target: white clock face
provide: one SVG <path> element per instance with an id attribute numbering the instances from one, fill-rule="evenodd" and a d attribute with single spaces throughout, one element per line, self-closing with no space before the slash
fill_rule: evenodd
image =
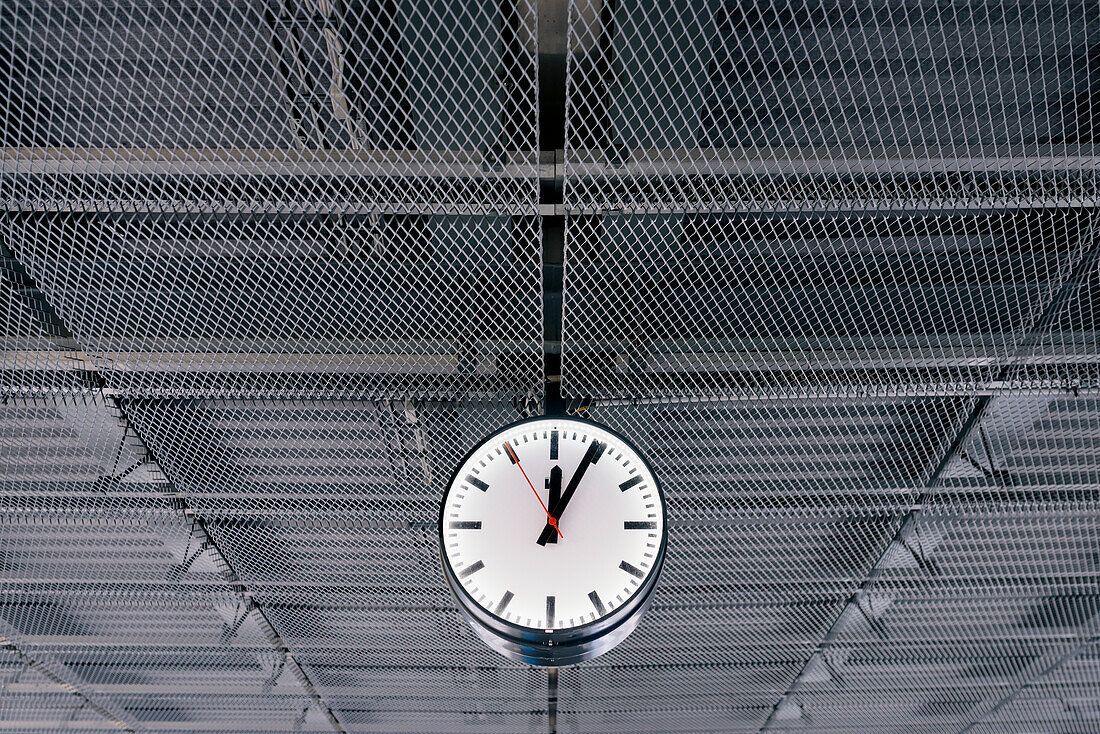
<path id="1" fill-rule="evenodd" d="M 546 631 L 567 629 L 594 622 L 626 604 L 654 571 L 664 536 L 664 510 L 657 484 L 640 456 L 620 438 L 598 426 L 575 420 L 549 418 L 523 422 L 493 436 L 475 450 L 457 473 L 443 504 L 441 533 L 446 558 L 458 582 L 477 606 L 514 625 Z M 556 531 L 548 521 L 555 517 Z"/>

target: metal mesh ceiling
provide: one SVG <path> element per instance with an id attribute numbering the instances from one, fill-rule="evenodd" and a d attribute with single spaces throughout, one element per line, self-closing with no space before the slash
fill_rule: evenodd
<path id="1" fill-rule="evenodd" d="M 125 393 L 188 396 L 529 396 L 541 381 L 540 276 L 533 11 L 484 3 L 451 8 L 427 2 L 350 5 L 321 3 L 204 3 L 195 5 L 4 3 L 5 45 L 18 49 L 5 76 L 3 183 L 5 241 L 109 385 Z"/>
<path id="2" fill-rule="evenodd" d="M 80 3 L 0 2 L 0 392 L 0 729 L 13 731 L 664 732 L 1100 733 L 1100 214 L 1096 212 L 1100 94 L 1100 5 L 1082 0 L 714 2 L 323 0 Z M 650 611 L 631 638 L 602 658 L 552 673 L 509 663 L 485 647 L 459 618 L 440 571 L 435 522 L 444 483 L 467 449 L 500 425 L 553 406 L 559 388 L 571 412 L 604 422 L 636 442 L 666 486 L 670 531 L 668 559 Z"/>

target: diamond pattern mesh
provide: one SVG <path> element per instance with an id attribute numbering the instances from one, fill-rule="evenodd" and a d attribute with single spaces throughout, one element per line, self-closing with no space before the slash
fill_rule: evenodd
<path id="1" fill-rule="evenodd" d="M 917 208 L 1005 204 L 1029 206 L 1093 202 L 1096 194 L 1095 110 L 1097 6 L 1089 2 L 933 2 L 921 0 L 839 3 L 831 0 L 742 2 L 629 3 L 574 0 L 570 3 L 566 202 L 570 207 L 635 211 L 710 211 Z"/>
<path id="2" fill-rule="evenodd" d="M 800 216 L 714 213 L 581 215 L 569 218 L 563 325 L 563 391 L 575 397 L 628 398 L 637 397 L 706 398 L 760 394 L 919 394 L 933 386 L 941 390 L 972 390 L 994 381 L 1031 385 L 1070 378 L 1048 366 L 1077 362 L 1076 356 L 1096 353 L 1089 286 L 1096 280 L 1096 226 L 1092 210 L 1038 209 L 1025 211 L 888 214 L 849 213 Z M 1076 383 L 1098 386 L 1100 377 L 1086 357 L 1071 373 Z M 1061 289 L 1081 264 L 1091 265 L 1071 295 Z M 1057 315 L 1046 310 L 1056 293 L 1065 296 Z"/>
<path id="3" fill-rule="evenodd" d="M 161 216 L 50 214 L 22 216 L 8 223 L 11 248 L 41 283 L 45 294 L 109 385 L 125 394 L 218 397 L 399 397 L 405 395 L 508 398 L 532 395 L 541 376 L 538 224 L 532 217 L 384 215 L 356 219 L 326 215 L 291 221 L 269 215 L 217 221 L 184 213 Z"/>
<path id="4" fill-rule="evenodd" d="M 475 2 L 452 8 L 427 2 L 208 3 L 183 7 L 122 3 L 104 7 L 62 3 L 5 4 L 2 28 L 7 46 L 19 49 L 5 78 L 3 197 L 7 204 L 3 239 L 113 388 L 136 394 L 354 397 L 418 395 L 498 397 L 530 396 L 541 381 L 540 278 L 533 9 Z"/>
<path id="5" fill-rule="evenodd" d="M 0 419 L 0 729 L 7 731 L 670 732 L 1100 732 L 1100 341 L 1100 223 L 1096 213 L 1100 8 L 1082 0 L 719 2 L 312 0 L 78 3 L 4 1 L 0 10 Z M 666 565 L 647 616 L 629 639 L 601 658 L 551 674 L 499 658 L 460 619 L 439 570 L 436 504 L 456 463 L 486 433 L 548 405 L 560 349 L 560 387 L 570 410 L 627 434 L 651 461 L 667 495 L 670 535 Z M 564 36 L 564 101 L 553 96 L 555 12 Z M 565 222 L 559 342 L 552 231 Z M 539 150 L 541 128 L 563 115 L 564 151 Z"/>
<path id="6" fill-rule="evenodd" d="M 1002 732 L 1092 730 L 1100 684 L 1089 655 L 1097 633 L 1095 412 L 1096 362 L 1095 78 L 1098 19 L 1093 3 L 622 3 L 573 1 L 570 7 L 565 175 L 566 241 L 561 390 L 585 413 L 640 440 L 665 480 L 672 523 L 667 571 L 644 629 L 607 656 L 564 676 L 559 720 L 567 731 L 807 731 Z M 629 681 L 630 694 L 608 694 L 610 680 Z"/>

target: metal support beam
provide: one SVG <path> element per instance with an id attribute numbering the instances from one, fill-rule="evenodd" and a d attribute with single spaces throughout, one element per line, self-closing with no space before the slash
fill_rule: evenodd
<path id="1" fill-rule="evenodd" d="M 41 175 L 282 176 L 359 176 L 412 177 L 531 178 L 533 162 L 528 152 L 508 151 L 503 161 L 487 160 L 482 150 L 359 150 L 265 149 L 7 147 L 0 150 L 0 174 Z M 1090 171 L 1100 167 L 1100 156 L 1082 154 L 954 159 L 905 158 L 893 160 L 867 154 L 864 158 L 843 157 L 851 151 L 816 150 L 814 157 L 805 157 L 805 151 L 744 151 L 729 149 L 682 150 L 674 149 L 629 154 L 646 156 L 612 167 L 601 154 L 597 162 L 585 163 L 582 151 L 571 150 L 569 162 L 562 161 L 561 173 L 570 177 L 591 176 L 665 176 L 683 174 L 685 166 L 692 173 L 747 175 L 751 174 L 816 175 L 828 170 L 846 173 L 917 173 L 950 170 L 992 170 L 1008 172 L 1031 172 Z M 553 136 L 553 126 L 540 128 L 542 153 L 562 150 L 564 142 L 564 77 L 550 96 L 540 93 L 540 112 L 548 123 L 560 118 L 559 135 Z M 564 34 L 546 23 L 551 11 L 540 2 L 540 73 L 547 77 L 556 66 L 564 71 Z M 547 176 L 555 175 L 552 163 L 544 162 L 538 171 Z M 549 79 L 543 79 L 547 87 L 554 86 Z"/>
<path id="2" fill-rule="evenodd" d="M 855 214 L 871 216 L 904 214 L 945 216 L 964 215 L 987 212 L 998 213 L 1008 210 L 1053 209 L 1091 209 L 1100 207 L 1100 197 L 1082 196 L 1048 196 L 969 198 L 961 197 L 906 200 L 873 198 L 822 200 L 790 199 L 733 201 L 713 203 L 674 202 L 663 206 L 656 206 L 646 202 L 635 204 L 628 201 L 597 205 L 563 206 L 558 210 L 575 216 L 612 214 L 627 215 L 680 214 L 700 211 L 709 214 L 744 214 L 779 215 L 786 217 L 829 214 Z"/>
<path id="3" fill-rule="evenodd" d="M 1076 396 L 1092 396 L 1100 394 L 1100 386 L 1067 381 L 1036 380 L 1016 383 L 1004 382 L 990 382 L 976 388 L 954 384 L 910 386 L 885 385 L 879 388 L 846 389 L 835 387 L 810 388 L 765 394 L 746 392 L 741 394 L 626 398 L 604 398 L 573 401 L 577 407 L 587 409 L 600 406 L 668 405 L 686 403 L 734 404 L 749 401 L 755 403 L 772 400 L 830 400 L 892 398 L 992 397 L 1001 394 L 1024 395 L 1070 394 Z M 190 394 L 175 391 L 170 398 L 160 394 L 143 394 L 139 388 L 123 393 L 107 386 L 98 390 L 106 397 L 117 397 L 124 394 L 128 397 L 146 399 L 252 400 L 269 399 L 293 400 L 297 396 L 276 394 L 270 389 L 251 390 L 237 387 L 221 389 L 197 389 Z M 58 385 L 37 385 L 38 380 L 30 379 L 26 385 L 0 385 L 0 397 L 31 399 L 45 397 L 85 393 L 86 388 Z M 56 368 L 83 371 L 82 365 L 91 363 L 77 360 L 69 365 L 61 365 Z M 0 369 L 8 368 L 11 375 L 19 370 L 0 355 Z M 62 361 L 66 357 L 51 353 L 39 358 Z M 560 377 L 552 368 L 547 379 L 556 383 Z M 335 395 L 332 400 L 347 399 Z"/>
<path id="4" fill-rule="evenodd" d="M 563 202 L 566 89 L 566 61 L 568 45 L 568 3 L 564 0 L 538 0 L 538 81 L 540 162 L 551 167 L 552 177 L 540 176 L 540 200 L 543 275 L 542 282 L 544 399 L 543 414 L 562 414 L 566 407 L 561 395 L 561 329 L 563 313 L 563 284 L 565 237 L 565 215 L 560 211 Z"/>
<path id="5" fill-rule="evenodd" d="M 304 729 L 289 723 L 283 726 L 272 726 L 270 722 L 239 720 L 230 721 L 222 720 L 200 721 L 151 721 L 143 722 L 141 732 L 186 732 L 190 734 L 197 732 L 254 732 L 258 734 L 269 734 L 273 732 L 308 732 L 325 731 L 313 728 Z M 33 731 L 54 733 L 69 730 L 85 734 L 89 731 L 116 731 L 115 727 L 108 722 L 57 722 L 56 718 L 45 718 L 11 719 L 0 720 L 0 732 L 13 731 L 22 734 Z"/>
<path id="6" fill-rule="evenodd" d="M 1060 146 L 1042 150 L 1026 150 L 1021 147 L 1002 146 L 983 149 L 980 155 L 973 155 L 971 150 L 960 156 L 929 155 L 927 150 L 912 148 L 889 151 L 844 147 L 813 147 L 701 148 L 616 150 L 616 160 L 610 162 L 605 150 L 571 149 L 567 170 L 570 178 L 599 178 L 662 177 L 690 175 L 721 176 L 749 176 L 762 175 L 792 177 L 804 176 L 853 175 L 898 176 L 943 173 L 1048 173 L 1068 171 L 1093 172 L 1100 166 L 1100 158 L 1091 146 Z"/>
<path id="7" fill-rule="evenodd" d="M 89 148 L 26 147 L 0 149 L 0 176 L 150 176 L 184 178 L 210 176 L 319 178 L 397 178 L 401 179 L 452 178 L 502 180 L 555 176 L 556 170 L 552 161 L 539 163 L 528 153 L 509 151 L 503 164 L 490 166 L 482 152 L 461 150 L 448 151 L 428 150 L 392 151 L 366 150 L 336 150 L 326 151 L 281 149 L 117 148 Z"/>
<path id="8" fill-rule="evenodd" d="M 104 365 L 118 365 L 118 369 L 134 372 L 137 365 L 143 370 L 162 372 L 229 372 L 239 369 L 251 372 L 320 373 L 369 372 L 379 374 L 434 374 L 457 370 L 464 356 L 456 351 L 428 352 L 423 346 L 415 352 L 436 361 L 409 366 L 407 354 L 393 351 L 394 342 L 379 345 L 379 351 L 323 352 L 247 351 L 246 343 L 210 340 L 193 340 L 193 348 L 158 351 L 97 351 L 96 356 Z M 830 360 L 808 361 L 798 367 L 802 371 L 857 372 L 875 370 L 884 372 L 920 369 L 979 369 L 989 367 L 991 358 L 950 354 L 911 357 L 868 354 L 866 363 L 860 364 L 860 354 L 853 352 Z M 742 359 L 736 351 L 679 354 L 686 362 L 698 354 L 699 368 L 651 365 L 646 374 L 702 374 L 718 370 L 748 375 L 791 372 L 782 365 L 783 354 L 745 353 Z M 63 359 L 57 352 L 16 349 L 0 350 L 0 366 L 15 370 L 19 364 L 35 364 L 39 370 L 54 371 L 73 370 L 73 360 L 90 362 L 90 356 L 79 351 Z M 1016 366 L 1056 366 L 1065 365 L 1100 366 L 1100 354 L 1084 351 L 1092 339 L 1100 340 L 1100 334 L 1081 340 L 1081 351 L 1022 356 L 1016 360 Z M 486 374 L 492 374 L 493 358 L 523 350 L 526 344 L 477 343 L 480 358 L 475 366 Z M 560 352 L 560 341 L 547 339 L 547 348 L 553 353 Z M 561 286 L 553 281 L 546 283 L 549 295 L 559 295 L 553 288 Z M 1006 385 L 1006 381 L 994 380 L 991 384 Z"/>

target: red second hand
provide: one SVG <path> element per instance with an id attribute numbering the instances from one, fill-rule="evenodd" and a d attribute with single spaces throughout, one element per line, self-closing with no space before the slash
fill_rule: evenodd
<path id="1" fill-rule="evenodd" d="M 525 479 L 535 495 L 547 516 L 548 522 L 557 532 L 560 537 L 565 538 L 557 525 L 557 520 L 549 512 L 545 504 L 534 487 L 511 447 L 506 441 L 504 446 L 513 460 L 519 468 Z"/>

